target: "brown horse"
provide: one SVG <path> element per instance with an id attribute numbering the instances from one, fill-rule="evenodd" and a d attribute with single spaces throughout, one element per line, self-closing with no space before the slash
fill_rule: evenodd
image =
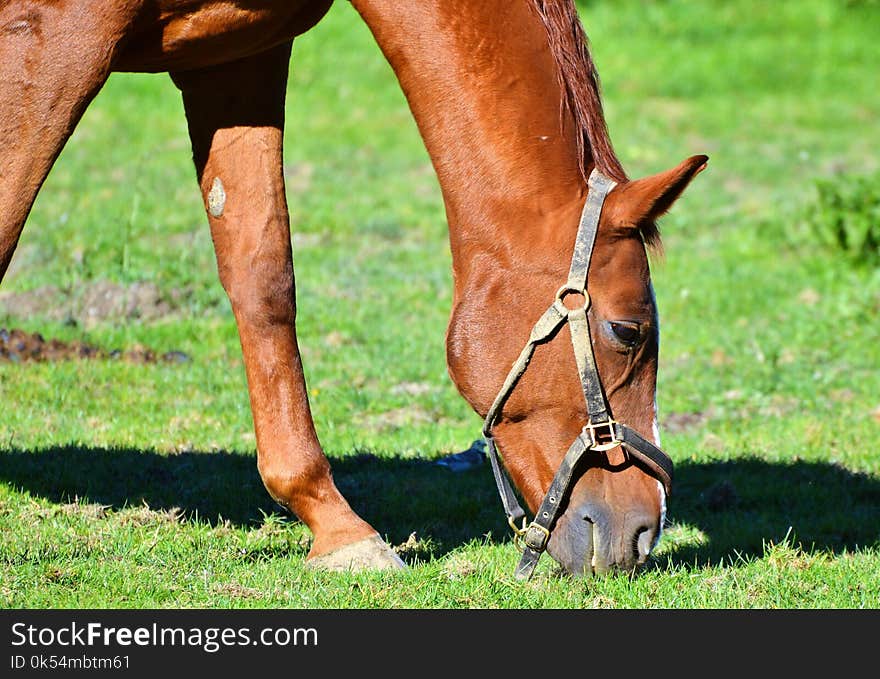
<path id="1" fill-rule="evenodd" d="M 564 282 L 588 190 L 586 178 L 595 169 L 616 184 L 604 200 L 590 262 L 587 342 L 602 380 L 609 413 L 646 439 L 657 443 L 655 395 L 659 332 L 646 248 L 660 244 L 655 223 L 708 160 L 698 155 L 659 175 L 629 182 L 611 147 L 600 103 L 596 74 L 572 0 L 351 0 L 396 73 L 438 175 L 447 212 L 453 266 L 454 298 L 447 336 L 448 371 L 454 383 L 475 411 L 485 417 L 533 326 Z M 306 563 L 325 568 L 397 568 L 404 564 L 337 490 L 312 420 L 296 336 L 294 276 L 282 164 L 282 132 L 289 61 L 294 38 L 316 25 L 333 0 L 3 0 L 0 13 L 0 277 L 6 271 L 37 192 L 86 107 L 113 71 L 168 72 L 182 93 L 197 172 L 214 243 L 221 282 L 230 299 L 240 336 L 257 441 L 259 472 L 270 495 L 305 522 L 315 537 Z M 592 449 L 588 463 L 579 463 L 545 548 L 572 574 L 633 568 L 644 562 L 658 539 L 664 520 L 667 490 L 625 445 Z M 563 339 L 541 342 L 491 428 L 506 469 L 531 511 L 537 511 L 572 440 L 582 440 L 588 417 L 577 358 Z"/>

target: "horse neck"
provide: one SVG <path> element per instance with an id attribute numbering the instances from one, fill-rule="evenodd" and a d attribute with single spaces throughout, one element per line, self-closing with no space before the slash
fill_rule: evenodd
<path id="1" fill-rule="evenodd" d="M 530 272 L 567 265 L 558 254 L 572 240 L 586 187 L 579 166 L 574 121 L 563 104 L 563 93 L 547 33 L 530 0 L 455 0 L 443 3 L 420 1 L 402 3 L 391 0 L 353 0 L 394 70 L 410 106 L 439 179 L 447 213 L 457 292 L 469 277 L 476 260 L 510 271 Z M 561 223 L 571 224 L 573 229 L 559 229 Z"/>

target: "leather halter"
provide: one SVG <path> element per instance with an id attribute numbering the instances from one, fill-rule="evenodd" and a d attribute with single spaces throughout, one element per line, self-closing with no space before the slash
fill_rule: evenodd
<path id="1" fill-rule="evenodd" d="M 667 496 L 671 493 L 673 462 L 663 451 L 626 425 L 616 421 L 612 417 L 596 366 L 587 313 L 591 304 L 587 289 L 587 275 L 605 198 L 617 184 L 594 169 L 589 177 L 587 198 L 579 224 L 568 280 L 557 292 L 554 302 L 533 326 L 528 342 L 515 362 L 486 416 L 482 431 L 487 443 L 487 452 L 508 522 L 523 545 L 523 554 L 514 574 L 517 579 L 528 580 L 532 575 L 541 555 L 546 549 L 554 524 L 577 479 L 574 473 L 578 463 L 587 452 L 602 453 L 620 445 L 663 484 Z M 491 431 L 500 417 L 504 404 L 528 366 L 537 345 L 552 339 L 566 320 L 569 326 L 581 385 L 587 408 L 588 422 L 569 448 L 532 522 L 526 527 L 525 514 L 502 468 Z M 570 310 L 562 301 L 567 294 L 580 294 L 586 299 L 583 306 Z M 523 528 L 517 527 L 516 522 L 523 518 Z"/>

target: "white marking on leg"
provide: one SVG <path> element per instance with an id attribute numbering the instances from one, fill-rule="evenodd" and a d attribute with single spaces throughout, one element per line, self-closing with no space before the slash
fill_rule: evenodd
<path id="1" fill-rule="evenodd" d="M 208 210 L 212 217 L 218 218 L 223 215 L 226 199 L 226 193 L 222 182 L 219 177 L 215 177 L 210 191 L 207 197 Z"/>

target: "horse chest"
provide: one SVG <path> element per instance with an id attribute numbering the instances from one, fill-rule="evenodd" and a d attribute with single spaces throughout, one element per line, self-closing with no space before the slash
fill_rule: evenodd
<path id="1" fill-rule="evenodd" d="M 115 70 L 157 72 L 201 68 L 245 57 L 289 40 L 313 27 L 328 11 L 333 0 L 193 0 L 148 0 L 119 56 Z"/>

